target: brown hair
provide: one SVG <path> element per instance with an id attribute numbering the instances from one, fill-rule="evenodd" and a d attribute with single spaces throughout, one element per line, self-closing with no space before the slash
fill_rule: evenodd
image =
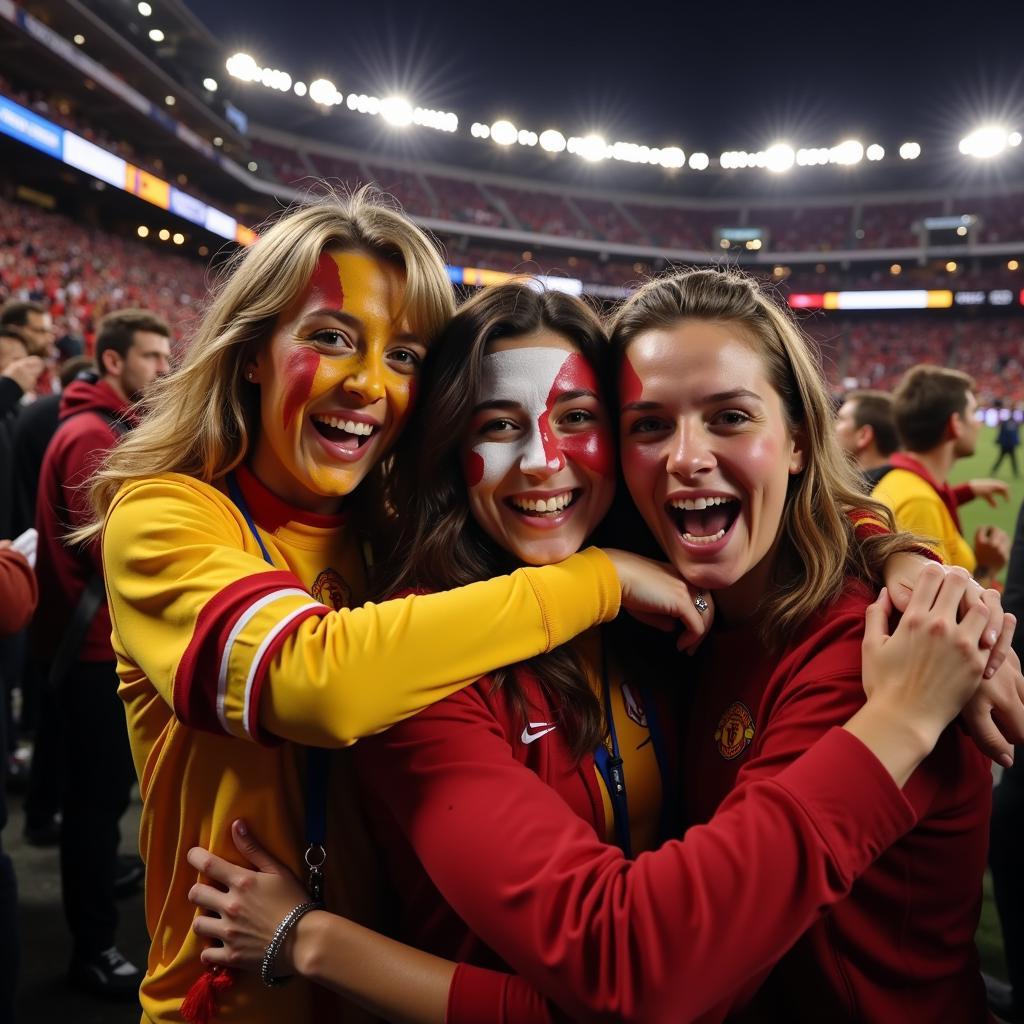
<path id="1" fill-rule="evenodd" d="M 29 313 L 44 314 L 48 312 L 47 306 L 35 301 L 26 301 L 12 300 L 3 305 L 0 309 L 0 324 L 6 327 L 12 327 L 27 326 Z"/>
<path id="2" fill-rule="evenodd" d="M 888 456 L 900 449 L 900 442 L 895 423 L 893 411 L 893 396 L 887 392 L 870 389 L 862 389 L 849 392 L 846 396 L 846 401 L 853 404 L 853 424 L 858 429 L 866 425 L 872 428 L 876 447 L 882 456 Z"/>
<path id="3" fill-rule="evenodd" d="M 102 318 L 98 326 L 95 349 L 95 361 L 101 373 L 105 372 L 103 356 L 106 351 L 114 351 L 124 359 L 134 342 L 136 332 L 150 332 L 166 337 L 170 337 L 169 325 L 159 316 L 146 309 L 123 309 L 108 314 Z"/>
<path id="4" fill-rule="evenodd" d="M 384 593 L 407 589 L 445 590 L 510 572 L 518 566 L 513 556 L 496 544 L 475 522 L 470 512 L 461 461 L 461 450 L 479 392 L 483 358 L 489 344 L 500 339 L 528 335 L 545 328 L 567 338 L 593 366 L 603 383 L 607 357 L 607 342 L 599 318 L 583 301 L 556 291 L 538 291 L 527 281 L 516 281 L 483 289 L 463 305 L 429 353 L 415 412 L 396 460 L 393 483 L 402 518 L 396 558 L 388 568 Z M 575 757 L 594 750 L 604 731 L 600 706 L 570 645 L 525 662 L 553 702 Z M 492 673 L 495 685 L 504 687 L 516 709 L 526 721 L 527 703 L 514 666 Z"/>
<path id="5" fill-rule="evenodd" d="M 768 378 L 781 399 L 790 430 L 805 434 L 805 466 L 791 478 L 780 525 L 780 540 L 772 591 L 763 605 L 762 636 L 776 646 L 813 613 L 838 596 L 848 575 L 877 584 L 886 556 L 914 547 L 909 535 L 888 533 L 856 542 L 851 514 L 865 511 L 893 531 L 892 513 L 884 506 L 864 496 L 856 474 L 835 439 L 832 407 L 817 353 L 801 333 L 791 314 L 772 301 L 756 280 L 736 270 L 687 270 L 648 282 L 624 303 L 612 320 L 611 338 L 613 357 L 619 366 L 631 342 L 647 330 L 672 328 L 685 319 L 734 324 L 744 329 L 764 360 Z"/>
<path id="6" fill-rule="evenodd" d="M 897 430 L 904 445 L 910 452 L 926 452 L 934 448 L 944 440 L 950 416 L 954 414 L 962 415 L 966 412 L 968 394 L 976 387 L 974 380 L 963 372 L 930 365 L 918 365 L 907 371 L 893 394 L 893 410 Z"/>

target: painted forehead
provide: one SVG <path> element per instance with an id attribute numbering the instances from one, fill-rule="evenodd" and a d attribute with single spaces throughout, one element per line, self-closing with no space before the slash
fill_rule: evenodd
<path id="1" fill-rule="evenodd" d="M 583 390 L 598 393 L 598 382 L 594 368 L 580 352 L 545 346 L 505 349 L 485 355 L 482 361 L 482 373 L 477 402 L 507 401 L 516 403 L 528 408 L 543 407 L 554 402 L 563 394 Z"/>

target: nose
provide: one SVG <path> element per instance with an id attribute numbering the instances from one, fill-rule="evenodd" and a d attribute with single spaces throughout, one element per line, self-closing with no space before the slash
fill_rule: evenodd
<path id="1" fill-rule="evenodd" d="M 717 461 L 712 450 L 711 439 L 701 422 L 682 421 L 677 424 L 675 431 L 668 441 L 667 469 L 681 478 L 693 477 L 714 468 Z"/>
<path id="2" fill-rule="evenodd" d="M 565 456 L 558 447 L 544 416 L 541 422 L 534 425 L 524 443 L 524 447 L 520 460 L 520 469 L 524 474 L 540 479 L 544 479 L 558 472 L 566 466 Z"/>
<path id="3" fill-rule="evenodd" d="M 385 395 L 383 358 L 375 353 L 371 352 L 363 356 L 351 374 L 345 379 L 344 386 L 346 391 L 361 398 L 367 404 L 377 401 Z"/>

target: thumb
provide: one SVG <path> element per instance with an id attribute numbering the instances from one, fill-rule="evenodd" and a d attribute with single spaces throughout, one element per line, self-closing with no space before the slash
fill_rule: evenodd
<path id="1" fill-rule="evenodd" d="M 889 621 L 893 611 L 893 606 L 887 588 L 883 587 L 875 601 L 866 609 L 865 618 L 864 647 L 873 649 L 880 648 L 890 638 L 889 627 Z"/>
<path id="2" fill-rule="evenodd" d="M 1003 736 L 992 718 L 991 714 L 977 708 L 972 704 L 962 711 L 965 723 L 975 742 L 983 754 L 1005 767 L 1012 766 L 1014 748 Z"/>
<path id="3" fill-rule="evenodd" d="M 243 819 L 234 820 L 231 828 L 232 838 L 237 850 L 259 871 L 276 874 L 283 874 L 285 870 L 282 865 L 271 856 L 254 837 L 249 830 Z"/>

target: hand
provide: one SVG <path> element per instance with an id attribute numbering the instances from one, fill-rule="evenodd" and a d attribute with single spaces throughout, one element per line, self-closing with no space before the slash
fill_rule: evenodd
<path id="1" fill-rule="evenodd" d="M 979 689 L 964 709 L 961 720 L 979 748 L 984 754 L 1006 767 L 1013 766 L 1014 744 L 1024 743 L 1024 678 L 1016 653 L 1011 650 L 995 675 L 983 680 Z"/>
<path id="2" fill-rule="evenodd" d="M 641 621 L 668 632 L 682 623 L 684 629 L 677 641 L 677 649 L 692 654 L 710 629 L 714 615 L 714 607 L 710 594 L 692 587 L 676 573 L 670 565 L 617 549 L 604 549 L 614 564 L 621 586 L 623 607 Z M 709 607 L 702 614 L 694 604 L 698 596 L 702 597 Z"/>
<path id="3" fill-rule="evenodd" d="M 4 550 L 9 548 L 13 545 L 10 539 L 0 540 L 0 550 Z"/>
<path id="4" fill-rule="evenodd" d="M 189 891 L 189 900 L 214 915 L 197 915 L 193 927 L 196 933 L 222 943 L 204 950 L 201 956 L 204 963 L 253 971 L 258 971 L 267 948 L 279 924 L 292 909 L 309 899 L 308 894 L 295 877 L 282 865 L 268 854 L 248 832 L 243 821 L 235 821 L 232 826 L 232 839 L 240 854 L 258 870 L 253 871 L 225 860 L 200 847 L 192 847 L 187 854 L 188 864 L 221 887 L 198 883 Z M 275 974 L 295 973 L 291 955 L 292 943 L 286 940 L 275 961 Z"/>
<path id="5" fill-rule="evenodd" d="M 1010 544 L 1010 539 L 1004 530 L 990 525 L 978 529 L 975 534 L 974 543 L 974 550 L 980 572 L 985 569 L 990 576 L 996 574 L 1005 566 L 1009 558 Z"/>
<path id="6" fill-rule="evenodd" d="M 12 360 L 3 371 L 2 375 L 15 381 L 24 392 L 32 392 L 45 366 L 44 362 L 39 356 L 29 355 Z"/>
<path id="7" fill-rule="evenodd" d="M 974 593 L 974 583 L 964 570 L 956 568 L 945 573 L 939 565 L 924 568 L 898 627 L 889 635 L 889 621 L 894 608 L 885 589 L 867 611 L 863 649 L 863 681 L 869 704 L 877 702 L 896 712 L 931 750 L 944 728 L 953 720 L 978 689 L 989 654 L 979 646 L 989 618 L 988 608 L 980 598 L 969 597 L 965 613 L 959 613 L 964 597 Z"/>
<path id="8" fill-rule="evenodd" d="M 982 498 L 992 507 L 997 506 L 996 497 L 1001 496 L 1005 502 L 1009 500 L 1009 485 L 1005 482 L 992 478 L 983 478 L 967 481 L 973 493 L 974 498 Z"/>

